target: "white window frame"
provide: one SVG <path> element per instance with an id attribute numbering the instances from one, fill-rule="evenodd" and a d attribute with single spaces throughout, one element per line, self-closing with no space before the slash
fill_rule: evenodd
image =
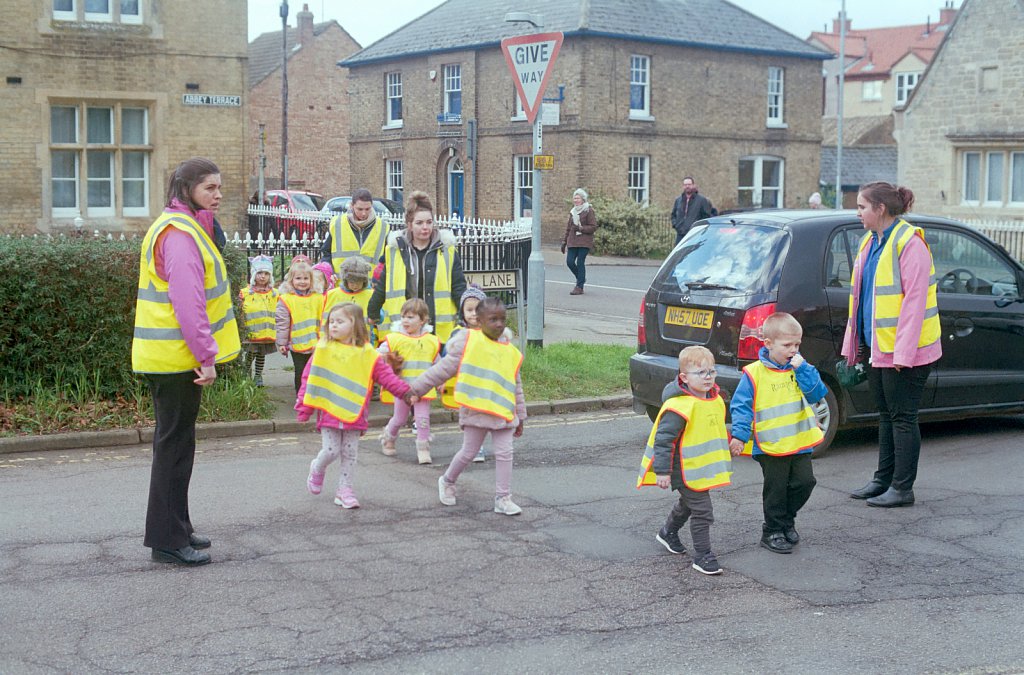
<path id="1" fill-rule="evenodd" d="M 118 102 L 79 102 L 52 102 L 49 109 L 66 108 L 75 110 L 75 133 L 73 142 L 53 142 L 52 128 L 49 133 L 50 167 L 50 210 L 52 218 L 72 218 L 78 215 L 93 217 L 120 217 L 129 218 L 150 216 L 151 172 L 150 167 L 153 151 L 149 130 L 150 116 L 147 106 Z M 143 143 L 122 143 L 123 110 L 143 110 L 145 114 L 143 122 Z M 88 135 L 88 110 L 110 109 L 110 138 L 90 143 Z M 53 207 L 53 181 L 74 181 L 75 207 Z M 54 152 L 72 152 L 75 159 L 74 177 L 53 177 L 53 159 Z M 123 187 L 126 182 L 143 182 L 143 207 L 125 207 L 123 203 Z M 109 206 L 90 206 L 88 199 L 89 184 L 108 183 L 111 197 Z M 128 152 L 145 154 L 142 176 L 125 176 L 123 156 Z M 99 160 L 104 153 L 109 153 L 109 176 L 90 177 L 89 162 Z"/>
<path id="2" fill-rule="evenodd" d="M 513 183 L 514 187 L 513 200 L 513 211 L 514 219 L 519 220 L 529 217 L 523 212 L 522 205 L 523 192 L 529 190 L 531 202 L 531 214 L 535 205 L 533 201 L 534 192 L 533 185 L 533 155 L 515 155 L 513 159 Z"/>
<path id="3" fill-rule="evenodd" d="M 1005 200 L 1005 175 L 1006 153 L 1000 150 L 986 152 L 985 156 L 983 188 L 984 192 L 984 198 L 983 207 L 1003 206 Z M 994 163 L 998 168 L 998 180 L 997 184 L 992 183 Z"/>
<path id="4" fill-rule="evenodd" d="M 776 206 L 771 208 L 784 208 L 785 162 L 783 157 L 767 155 L 743 156 L 738 161 L 754 161 L 753 178 L 753 184 L 748 186 L 739 184 L 737 179 L 737 191 L 738 203 L 744 203 L 739 197 L 740 191 L 751 191 L 751 203 L 754 208 L 760 208 L 765 204 L 764 196 L 766 192 L 777 192 Z M 765 174 L 764 169 L 765 162 L 779 162 L 779 186 L 765 186 L 764 181 Z"/>
<path id="5" fill-rule="evenodd" d="M 963 151 L 961 162 L 961 204 L 969 206 L 979 206 L 981 202 L 981 197 L 984 187 L 983 177 L 984 169 L 982 162 L 982 153 L 979 151 Z M 977 179 L 974 187 L 975 191 L 976 199 L 968 199 L 968 160 L 973 157 L 977 162 Z"/>
<path id="6" fill-rule="evenodd" d="M 522 101 L 517 88 L 513 85 L 513 116 L 511 117 L 511 121 L 526 121 L 527 119 L 526 113 L 522 103 Z"/>
<path id="7" fill-rule="evenodd" d="M 113 2 L 119 2 L 119 0 L 105 0 L 107 4 L 107 12 L 89 12 L 87 6 L 88 0 L 82 0 L 84 12 L 85 21 L 94 22 L 100 22 L 109 23 L 113 22 Z"/>
<path id="8" fill-rule="evenodd" d="M 78 21 L 78 0 L 70 0 L 71 4 L 71 10 L 58 10 L 53 7 L 54 0 L 51 0 L 52 18 L 57 21 Z"/>
<path id="9" fill-rule="evenodd" d="M 462 115 L 462 89 L 461 64 L 445 64 L 443 67 L 443 112 L 445 117 L 445 121 L 449 123 L 461 123 Z M 452 98 L 457 92 L 459 96 L 459 111 L 452 110 Z"/>
<path id="10" fill-rule="evenodd" d="M 863 101 L 877 101 L 882 99 L 882 80 L 864 80 L 862 82 L 861 93 Z"/>
<path id="11" fill-rule="evenodd" d="M 897 73 L 895 80 L 895 100 L 897 105 L 905 104 L 916 85 L 920 81 L 921 72 L 907 72 L 905 73 Z"/>
<path id="12" fill-rule="evenodd" d="M 775 66 L 769 66 L 767 76 L 766 124 L 765 126 L 783 128 L 787 126 L 784 120 L 784 68 Z"/>
<path id="13" fill-rule="evenodd" d="M 137 0 L 138 4 L 138 14 L 125 14 L 121 5 L 122 0 L 118 0 L 119 12 L 119 19 L 122 24 L 143 24 L 143 7 L 145 0 Z"/>
<path id="14" fill-rule="evenodd" d="M 646 155 L 630 155 L 627 161 L 627 191 L 629 198 L 645 207 L 650 204 L 650 157 Z"/>
<path id="15" fill-rule="evenodd" d="M 385 87 L 386 121 L 383 128 L 400 128 L 404 125 L 403 94 L 403 85 L 402 74 L 400 71 L 390 72 L 385 74 Z M 393 117 L 393 106 L 396 99 L 398 103 L 398 117 Z"/>
<path id="16" fill-rule="evenodd" d="M 388 199 L 402 203 L 404 199 L 404 171 L 403 160 L 400 159 L 386 160 L 386 179 Z"/>
<path id="17" fill-rule="evenodd" d="M 650 76 L 651 57 L 644 55 L 633 54 L 630 58 L 629 114 L 630 119 L 649 121 L 654 119 L 650 113 L 651 80 Z M 642 87 L 642 108 L 633 108 L 633 87 Z"/>
<path id="18" fill-rule="evenodd" d="M 1010 151 L 1008 183 L 1008 205 L 1019 208 L 1024 206 L 1024 150 L 1020 151 Z M 1019 191 L 1015 191 L 1013 178 L 1015 167 L 1018 167 L 1022 176 L 1021 187 Z"/>

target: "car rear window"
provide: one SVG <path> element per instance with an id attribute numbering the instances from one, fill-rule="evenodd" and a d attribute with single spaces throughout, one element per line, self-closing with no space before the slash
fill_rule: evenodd
<path id="1" fill-rule="evenodd" d="M 771 278 L 780 256 L 784 255 L 788 237 L 785 231 L 776 227 L 744 224 L 740 225 L 711 223 L 705 227 L 696 228 L 689 233 L 682 245 L 673 252 L 662 267 L 657 279 L 662 291 L 685 293 L 701 289 L 735 290 L 747 293 L 757 293 L 770 291 Z"/>
<path id="2" fill-rule="evenodd" d="M 310 211 L 320 211 L 324 204 L 323 198 L 317 196 L 297 193 L 292 196 L 297 210 Z"/>

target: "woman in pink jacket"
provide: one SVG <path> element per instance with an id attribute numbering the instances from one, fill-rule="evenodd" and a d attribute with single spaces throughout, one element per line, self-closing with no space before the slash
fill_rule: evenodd
<path id="1" fill-rule="evenodd" d="M 850 313 L 841 354 L 849 364 L 868 360 L 868 383 L 879 412 L 879 462 L 874 477 L 867 485 L 851 493 L 853 499 L 866 499 L 869 506 L 884 507 L 911 506 L 914 502 L 913 486 L 916 479 L 920 447 L 918 412 L 923 392 L 932 364 L 940 358 L 941 352 L 933 261 L 922 231 L 900 217 L 912 207 L 915 197 L 910 189 L 883 182 L 873 182 L 862 187 L 857 198 L 858 216 L 868 233 L 862 243 L 853 268 Z"/>

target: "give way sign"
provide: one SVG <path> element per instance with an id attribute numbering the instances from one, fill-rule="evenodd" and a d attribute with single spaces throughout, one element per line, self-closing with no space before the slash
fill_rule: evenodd
<path id="1" fill-rule="evenodd" d="M 563 32 L 551 32 L 502 39 L 501 45 L 506 61 L 515 81 L 516 88 L 528 120 L 532 125 L 540 109 L 543 93 L 547 85 L 556 58 L 563 40 Z"/>

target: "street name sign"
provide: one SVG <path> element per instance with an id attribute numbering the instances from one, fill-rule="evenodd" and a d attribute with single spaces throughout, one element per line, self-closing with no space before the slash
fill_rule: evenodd
<path id="1" fill-rule="evenodd" d="M 563 32 L 553 32 L 520 36 L 502 39 L 501 45 L 507 64 L 513 76 L 516 88 L 528 120 L 532 125 L 541 107 L 542 98 L 563 40 Z"/>
<path id="2" fill-rule="evenodd" d="M 467 282 L 475 284 L 485 291 L 510 290 L 514 290 L 518 288 L 518 270 L 495 270 L 491 271 L 485 271 L 463 272 Z"/>
<path id="3" fill-rule="evenodd" d="M 241 107 L 241 96 L 237 95 L 215 95 L 193 94 L 183 94 L 182 101 L 183 105 L 200 106 L 229 107 Z"/>

